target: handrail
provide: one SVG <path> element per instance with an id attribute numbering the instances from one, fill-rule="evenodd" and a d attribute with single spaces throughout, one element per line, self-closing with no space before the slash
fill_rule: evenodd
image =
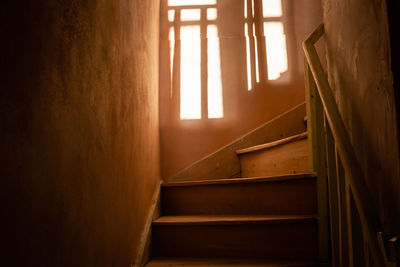
<path id="1" fill-rule="evenodd" d="M 330 86 L 325 72 L 323 68 L 314 45 L 321 37 L 324 33 L 324 24 L 322 23 L 316 29 L 303 43 L 303 50 L 317 88 L 327 120 L 330 126 L 338 152 L 341 158 L 348 182 L 354 197 L 355 204 L 360 217 L 364 232 L 376 266 L 387 266 L 388 261 L 386 260 L 385 253 L 380 246 L 379 233 L 383 231 L 375 205 L 372 200 L 372 195 L 366 183 L 362 169 L 359 164 L 350 139 L 348 135 Z"/>

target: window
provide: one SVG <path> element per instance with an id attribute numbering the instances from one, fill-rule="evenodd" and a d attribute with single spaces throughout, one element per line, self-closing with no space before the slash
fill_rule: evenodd
<path id="1" fill-rule="evenodd" d="M 216 0 L 168 0 L 169 35 L 171 71 L 171 82 L 173 79 L 173 74 L 175 71 L 179 73 L 180 99 L 180 116 L 181 120 L 206 118 L 211 119 L 223 118 L 223 100 L 221 75 L 220 52 L 218 29 L 216 23 L 217 17 Z M 179 63 L 174 66 L 175 58 L 179 58 Z"/>

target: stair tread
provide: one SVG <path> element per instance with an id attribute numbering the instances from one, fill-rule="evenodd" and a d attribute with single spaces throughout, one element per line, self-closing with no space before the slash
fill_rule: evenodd
<path id="1" fill-rule="evenodd" d="M 282 175 L 278 176 L 258 177 L 244 178 L 246 177 L 240 178 L 230 178 L 222 179 L 204 180 L 186 181 L 170 182 L 161 184 L 164 187 L 172 187 L 187 186 L 208 185 L 227 184 L 246 183 L 269 182 L 289 180 L 302 179 L 311 179 L 309 178 L 316 179 L 316 173 L 298 173 L 296 174 Z"/>
<path id="2" fill-rule="evenodd" d="M 227 224 L 243 224 L 272 223 L 283 223 L 281 222 L 290 223 L 315 221 L 317 217 L 316 215 L 180 215 L 178 216 L 162 216 L 154 220 L 152 224 L 159 225 L 181 225 L 186 224 L 194 225 L 199 224 L 204 225 Z"/>
<path id="3" fill-rule="evenodd" d="M 303 133 L 285 138 L 275 141 L 250 147 L 242 149 L 236 151 L 236 154 L 240 155 L 241 154 L 253 152 L 278 146 L 291 142 L 304 139 L 307 138 L 307 132 L 303 132 Z"/>
<path id="4" fill-rule="evenodd" d="M 206 266 L 213 267 L 233 267 L 231 266 L 240 267 L 259 267 L 263 266 L 268 267 L 299 266 L 317 266 L 316 262 L 306 261 L 279 261 L 267 260 L 237 259 L 205 259 L 183 258 L 157 258 L 151 260 L 145 267 L 179 267 L 177 266 L 192 267 Z"/>

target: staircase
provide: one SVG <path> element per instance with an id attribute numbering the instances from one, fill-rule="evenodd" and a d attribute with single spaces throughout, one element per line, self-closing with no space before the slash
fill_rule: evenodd
<path id="1" fill-rule="evenodd" d="M 308 173 L 307 162 L 307 134 L 303 133 L 280 140 L 236 151 L 240 161 L 242 178 L 172 182 L 163 184 L 161 190 L 161 216 L 153 221 L 151 239 L 151 259 L 146 267 L 177 266 L 248 266 L 318 266 L 317 186 L 316 175 Z"/>

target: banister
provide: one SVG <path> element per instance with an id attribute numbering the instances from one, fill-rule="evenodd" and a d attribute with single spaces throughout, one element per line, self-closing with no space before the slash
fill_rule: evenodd
<path id="1" fill-rule="evenodd" d="M 379 233 L 383 231 L 378 215 L 377 210 L 373 201 L 372 195 L 367 185 L 361 168 L 359 164 L 350 139 L 339 111 L 325 72 L 323 68 L 314 45 L 321 37 L 324 33 L 324 24 L 322 23 L 315 29 L 303 43 L 303 48 L 306 60 L 309 66 L 317 88 L 327 120 L 329 124 L 340 156 L 345 170 L 347 179 L 354 197 L 355 204 L 360 217 L 364 232 L 372 254 L 376 266 L 387 266 L 388 262 L 385 255 L 380 246 Z"/>

